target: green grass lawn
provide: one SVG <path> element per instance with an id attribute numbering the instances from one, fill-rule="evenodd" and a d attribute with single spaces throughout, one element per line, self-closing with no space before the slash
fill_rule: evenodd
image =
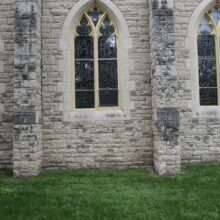
<path id="1" fill-rule="evenodd" d="M 185 174 L 182 174 L 175 177 L 155 177 L 151 176 L 144 170 L 114 171 L 47 171 L 43 173 L 38 177 L 29 179 L 15 179 L 11 177 L 9 172 L 4 171 L 0 171 L 0 220 L 66 220 L 70 219 L 91 220 L 119 220 L 123 219 L 130 220 L 150 220 L 159 219 L 166 220 L 184 220 L 188 219 L 209 220 L 220 219 L 220 164 L 208 164 L 204 165 L 196 165 L 188 167 Z"/>

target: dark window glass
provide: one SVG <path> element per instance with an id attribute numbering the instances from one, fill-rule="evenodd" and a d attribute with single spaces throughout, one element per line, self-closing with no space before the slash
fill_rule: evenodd
<path id="1" fill-rule="evenodd" d="M 109 88 L 117 88 L 118 86 L 117 66 L 117 61 L 115 60 L 103 60 L 99 61 L 99 87 L 100 89 Z"/>
<path id="2" fill-rule="evenodd" d="M 203 58 L 205 59 L 200 58 L 199 61 L 199 81 L 200 87 L 217 87 L 217 81 L 216 64 L 216 59 L 211 59 Z"/>
<path id="3" fill-rule="evenodd" d="M 99 44 L 98 42 L 99 48 L 99 58 L 117 58 L 117 48 L 116 37 L 112 35 L 110 36 L 101 36 L 99 39 Z"/>
<path id="4" fill-rule="evenodd" d="M 97 86 L 99 86 L 99 90 L 97 91 L 99 94 L 99 100 L 95 100 L 95 84 L 94 53 L 94 40 L 92 36 L 90 36 L 92 32 L 93 25 L 89 26 L 89 23 L 86 17 L 83 17 L 80 22 L 80 25 L 78 26 L 76 31 L 78 35 L 75 39 L 75 108 L 80 109 L 95 108 L 95 101 L 100 105 L 97 107 L 113 107 L 118 106 L 118 93 L 117 50 L 117 42 L 115 34 L 115 29 L 111 23 L 110 19 L 107 17 L 104 19 L 99 31 L 101 35 L 98 39 L 98 67 L 99 81 Z M 94 8 L 90 11 L 86 13 L 90 16 L 95 26 L 96 26 L 100 18 L 104 14 L 96 8 Z"/>
<path id="5" fill-rule="evenodd" d="M 91 37 L 84 36 L 80 36 L 75 39 L 75 58 L 78 59 L 92 59 L 94 55 L 94 53 L 93 38 Z"/>
<path id="6" fill-rule="evenodd" d="M 205 17 L 203 17 L 201 26 L 199 28 L 199 32 L 202 34 L 206 34 L 210 35 L 211 34 L 213 30 L 209 23 L 209 20 Z"/>
<path id="7" fill-rule="evenodd" d="M 110 36 L 110 35 L 114 34 L 115 30 L 113 26 L 112 26 L 110 21 L 108 17 L 106 17 L 103 22 L 103 25 L 100 29 L 100 33 L 104 36 Z"/>
<path id="8" fill-rule="evenodd" d="M 87 108 L 94 108 L 95 106 L 94 102 L 95 103 L 94 99 L 95 101 L 94 95 L 94 91 L 76 91 L 76 99 L 75 97 L 76 103 L 76 108 L 80 109 Z"/>
<path id="9" fill-rule="evenodd" d="M 76 65 L 75 74 L 76 72 L 75 79 L 75 87 L 78 91 L 78 89 L 82 90 L 86 89 L 86 90 L 90 89 L 94 89 L 94 66 L 93 61 L 76 61 Z"/>
<path id="10" fill-rule="evenodd" d="M 212 34 L 213 30 L 211 26 L 210 25 L 208 18 L 204 17 L 202 20 L 202 24 L 199 28 L 200 35 L 199 35 L 197 39 L 198 45 L 198 53 L 199 61 L 198 59 L 199 69 L 199 76 L 200 96 L 200 105 L 203 106 L 213 106 L 218 105 L 217 72 L 216 55 L 216 51 L 215 38 Z"/>
<path id="11" fill-rule="evenodd" d="M 100 90 L 99 92 L 100 102 L 100 106 L 103 107 L 114 107 L 118 106 L 118 90 Z"/>
<path id="12" fill-rule="evenodd" d="M 117 56 L 117 48 L 116 37 L 114 36 L 115 30 L 115 29 L 111 24 L 110 20 L 107 16 L 103 22 L 103 26 L 101 26 L 100 31 L 102 35 L 99 39 L 98 43 L 99 61 L 99 98 L 100 98 L 99 102 L 101 107 L 111 107 L 118 106 L 118 89 Z"/>
<path id="13" fill-rule="evenodd" d="M 218 101 L 217 88 L 200 88 L 200 105 L 203 106 L 213 106 L 218 105 Z"/>
<path id="14" fill-rule="evenodd" d="M 199 35 L 198 38 L 198 56 L 207 57 L 214 57 L 216 56 L 215 49 L 215 40 L 214 36 L 210 35 Z"/>
<path id="15" fill-rule="evenodd" d="M 91 27 L 88 26 L 88 22 L 86 18 L 84 17 L 83 17 L 80 22 L 80 26 L 78 27 L 76 32 L 81 36 L 89 36 L 89 33 L 90 35 L 92 31 Z"/>
<path id="16" fill-rule="evenodd" d="M 101 15 L 102 15 L 104 14 L 97 9 L 98 8 L 92 8 L 94 9 L 90 12 L 88 12 L 88 15 L 91 16 L 92 19 L 95 26 L 96 26 L 98 22 Z"/>

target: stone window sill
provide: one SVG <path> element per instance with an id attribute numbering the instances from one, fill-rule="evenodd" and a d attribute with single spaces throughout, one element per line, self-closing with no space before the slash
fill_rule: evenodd
<path id="1" fill-rule="evenodd" d="M 208 118 L 220 118 L 220 106 L 214 106 L 202 107 L 200 106 L 197 110 L 196 115 L 197 117 Z"/>
<path id="2" fill-rule="evenodd" d="M 128 118 L 128 114 L 127 114 L 121 110 L 104 110 L 100 111 L 96 110 L 87 110 L 83 111 L 79 111 L 65 112 L 64 115 L 64 121 L 70 122 L 73 121 L 82 121 L 101 120 L 111 120 L 109 121 L 116 120 L 127 120 Z"/>

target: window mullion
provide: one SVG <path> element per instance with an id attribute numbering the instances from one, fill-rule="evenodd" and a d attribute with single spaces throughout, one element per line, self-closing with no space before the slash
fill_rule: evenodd
<path id="1" fill-rule="evenodd" d="M 119 41 L 118 36 L 116 33 L 116 37 L 117 51 L 117 71 L 118 75 L 117 73 L 118 81 L 118 106 L 120 107 L 122 106 L 122 102 L 121 98 L 122 96 L 121 92 L 122 90 L 121 85 L 122 87 L 122 81 L 121 74 L 119 74 L 121 71 L 120 66 L 121 68 L 120 61 L 119 56 L 120 58 L 119 49 Z"/>
<path id="2" fill-rule="evenodd" d="M 97 31 L 95 31 L 94 36 L 94 73 L 95 81 L 94 79 L 95 83 L 95 108 L 98 109 L 99 107 L 99 75 L 98 68 L 99 70 L 98 65 L 98 35 Z"/>
<path id="3" fill-rule="evenodd" d="M 215 35 L 216 43 L 216 60 L 217 64 L 216 62 L 217 70 L 217 74 L 216 72 L 217 76 L 216 76 L 217 78 L 217 82 L 218 98 L 218 107 L 220 104 L 220 56 L 219 51 L 220 53 L 219 48 L 220 44 L 219 39 L 218 32 L 216 36 Z"/>
<path id="4" fill-rule="evenodd" d="M 76 37 L 74 34 L 73 40 L 73 44 L 71 52 L 72 54 L 73 59 L 71 61 L 71 66 L 72 64 L 71 68 L 74 74 L 73 73 L 72 86 L 72 93 L 73 97 L 72 100 L 73 108 L 75 111 L 76 107 L 76 95 L 75 82 L 76 76 L 75 78 L 76 71 L 75 73 L 76 68 L 75 67 L 76 63 L 75 59 L 76 61 L 75 56 L 75 41 Z"/>

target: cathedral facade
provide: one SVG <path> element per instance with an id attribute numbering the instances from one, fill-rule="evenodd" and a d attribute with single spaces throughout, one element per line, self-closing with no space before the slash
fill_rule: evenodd
<path id="1" fill-rule="evenodd" d="M 219 162 L 220 158 L 220 21 L 220 2 L 216 0 L 59 0 L 1 0 L 0 5 L 0 169 L 12 169 L 15 177 L 36 176 L 42 169 L 128 169 L 152 167 L 160 175 L 178 174 L 181 170 L 182 165 L 194 163 Z"/>

